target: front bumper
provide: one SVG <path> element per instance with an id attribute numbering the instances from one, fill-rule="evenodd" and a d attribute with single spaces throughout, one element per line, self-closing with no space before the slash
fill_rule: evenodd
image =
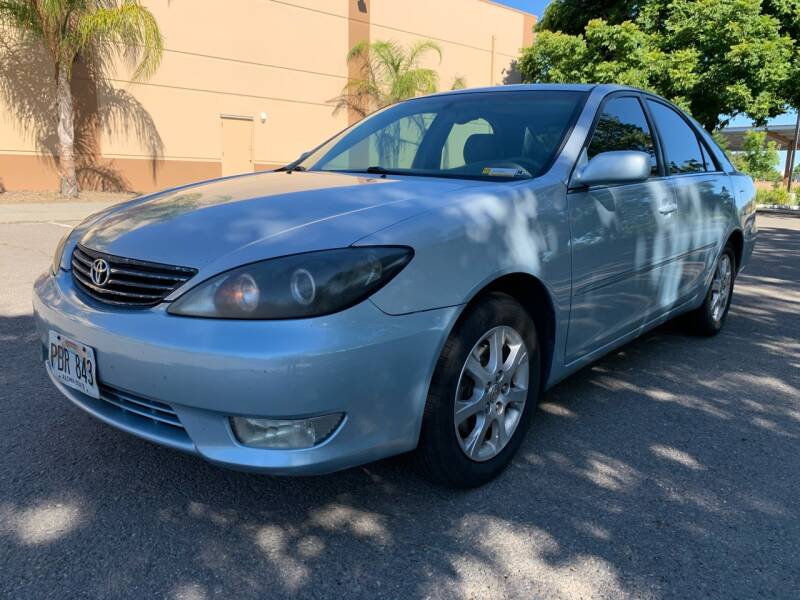
<path id="1" fill-rule="evenodd" d="M 109 424 L 154 442 L 199 455 L 214 463 L 239 469 L 288 474 L 315 474 L 335 471 L 413 449 L 416 445 L 428 387 L 440 350 L 459 309 L 455 307 L 391 317 L 367 301 L 337 314 L 311 319 L 279 321 L 234 321 L 170 316 L 163 305 L 149 310 L 112 310 L 95 304 L 74 288 L 70 273 L 61 270 L 57 276 L 43 275 L 35 282 L 33 302 L 39 336 L 46 345 L 49 329 L 94 346 L 102 398 L 97 400 L 56 383 L 60 391 L 80 407 Z M 237 415 L 271 418 L 300 418 L 335 412 L 347 414 L 335 434 L 316 447 L 297 450 L 256 449 L 240 445 L 230 430 L 228 416 Z M 151 418 L 147 414 L 166 416 L 171 409 L 177 417 L 180 427 Z"/>

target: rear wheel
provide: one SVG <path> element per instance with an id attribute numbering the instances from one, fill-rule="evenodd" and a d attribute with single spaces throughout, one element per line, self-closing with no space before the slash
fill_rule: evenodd
<path id="1" fill-rule="evenodd" d="M 732 298 L 733 292 L 736 268 L 735 252 L 733 246 L 728 242 L 717 260 L 712 282 L 703 304 L 690 314 L 690 320 L 694 330 L 700 335 L 709 336 L 716 335 L 721 329 L 727 316 Z"/>
<path id="2" fill-rule="evenodd" d="M 456 487 L 474 487 L 490 481 L 507 466 L 520 444 L 536 407 L 540 381 L 540 356 L 534 323 L 520 304 L 505 294 L 491 293 L 474 305 L 451 334 L 439 359 L 428 396 L 416 458 L 424 473 L 437 482 Z"/>

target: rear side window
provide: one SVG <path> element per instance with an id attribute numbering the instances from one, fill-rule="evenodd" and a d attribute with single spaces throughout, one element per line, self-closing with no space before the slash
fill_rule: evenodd
<path id="1" fill-rule="evenodd" d="M 670 174 L 702 172 L 706 171 L 706 160 L 695 132 L 684 119 L 673 109 L 659 102 L 648 100 L 648 105 L 661 138 L 667 167 Z M 711 163 L 710 170 L 715 169 Z"/>
<path id="2" fill-rule="evenodd" d="M 602 152 L 610 151 L 633 150 L 648 153 L 651 158 L 651 174 L 658 174 L 657 161 L 651 132 L 639 100 L 633 97 L 612 98 L 604 105 L 591 140 L 587 150 L 587 155 L 589 159 Z"/>
<path id="3" fill-rule="evenodd" d="M 720 169 L 726 171 L 730 171 L 735 170 L 729 158 L 712 136 L 702 131 L 701 135 L 708 145 L 710 151 L 716 159 L 715 164 L 715 170 Z"/>
<path id="4" fill-rule="evenodd" d="M 702 142 L 700 142 L 700 148 L 704 163 L 705 169 L 707 171 L 712 171 L 716 170 L 715 165 L 707 150 L 704 146 Z"/>

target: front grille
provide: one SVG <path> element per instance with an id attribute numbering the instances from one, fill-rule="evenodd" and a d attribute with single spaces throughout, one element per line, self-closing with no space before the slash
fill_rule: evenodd
<path id="1" fill-rule="evenodd" d="M 172 292 L 197 273 L 196 269 L 129 259 L 94 251 L 79 244 L 73 252 L 71 262 L 73 278 L 80 290 L 99 302 L 116 305 L 132 307 L 146 307 L 158 304 Z M 105 260 L 109 268 L 109 276 L 107 281 L 101 285 L 94 283 L 92 277 L 92 265 L 98 259 Z"/>
<path id="2" fill-rule="evenodd" d="M 166 426 L 179 429 L 184 429 L 175 411 L 167 404 L 157 401 L 148 399 L 121 391 L 100 383 L 100 399 L 118 408 L 126 414 L 149 420 L 153 424 Z"/>

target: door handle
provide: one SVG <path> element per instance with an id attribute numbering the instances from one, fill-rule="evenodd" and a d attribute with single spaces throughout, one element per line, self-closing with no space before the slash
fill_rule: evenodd
<path id="1" fill-rule="evenodd" d="M 661 206 L 658 210 L 663 215 L 668 215 L 672 213 L 677 211 L 678 207 L 677 204 L 666 204 Z"/>

